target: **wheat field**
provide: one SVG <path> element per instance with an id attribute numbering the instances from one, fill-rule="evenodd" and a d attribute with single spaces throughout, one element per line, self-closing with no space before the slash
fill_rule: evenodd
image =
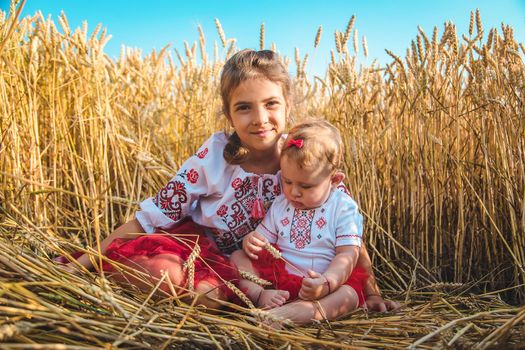
<path id="1" fill-rule="evenodd" d="M 372 314 L 360 310 L 342 320 L 273 332 L 258 327 L 261 311 L 233 306 L 213 313 L 195 305 L 187 305 L 172 295 L 160 300 L 119 288 L 100 273 L 68 274 L 56 268 L 51 258 L 82 248 L 93 247 L 117 226 L 131 218 L 140 200 L 156 192 L 211 133 L 226 128 L 218 91 L 218 77 L 225 60 L 237 50 L 235 38 L 226 38 L 217 19 L 220 42 L 214 44 L 213 56 L 209 58 L 205 35 L 199 27 L 200 41 L 186 46 L 185 53 L 167 48 L 146 54 L 124 47 L 118 59 L 111 59 L 103 50 L 111 36 L 99 26 L 88 35 L 88 25 L 71 29 L 64 14 L 55 22 L 39 13 L 19 19 L 21 6 L 12 4 L 9 13 L 0 12 L 0 337 L 0 349 L 235 348 L 417 348 L 497 348 L 503 344 L 517 346 L 525 342 L 525 106 L 524 45 L 515 40 L 512 27 L 483 28 L 479 12 L 472 12 L 469 33 L 459 34 L 452 22 L 428 34 L 420 30 L 403 57 L 389 51 L 390 63 L 362 65 L 357 58 L 359 49 L 366 53 L 366 39 L 358 37 L 352 16 L 347 27 L 335 33 L 331 61 L 324 77 L 308 77 L 308 55 L 282 58 L 294 74 L 293 119 L 322 115 L 342 130 L 346 150 L 345 165 L 349 190 L 364 211 L 366 238 L 381 288 L 387 296 L 405 304 L 396 314 Z M 320 29 L 312 41 L 314 53 L 320 40 L 333 40 Z M 267 48 L 262 24 L 259 48 Z M 97 258 L 96 248 L 86 250 Z"/>

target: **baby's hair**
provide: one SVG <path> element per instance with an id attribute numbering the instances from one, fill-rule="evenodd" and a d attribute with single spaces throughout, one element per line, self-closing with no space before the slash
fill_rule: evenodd
<path id="1" fill-rule="evenodd" d="M 238 52 L 229 59 L 225 64 L 221 74 L 220 83 L 220 90 L 223 107 L 223 112 L 227 118 L 231 118 L 230 104 L 233 91 L 243 82 L 248 80 L 262 78 L 269 80 L 280 85 L 282 89 L 287 109 L 289 109 L 291 100 L 291 82 L 289 74 L 285 66 L 282 62 L 278 54 L 270 50 L 265 50 L 257 51 L 246 49 Z M 242 147 L 238 135 L 234 132 L 230 137 L 227 144 L 224 149 L 223 155 L 226 161 L 232 164 L 240 164 L 245 160 L 248 154 L 248 150 Z"/>
<path id="2" fill-rule="evenodd" d="M 290 131 L 282 149 L 281 157 L 286 155 L 290 159 L 296 162 L 301 168 L 313 166 L 326 166 L 330 172 L 341 170 L 343 161 L 343 142 L 339 130 L 326 120 L 320 119 L 309 119 L 294 126 Z M 289 144 L 292 140 L 296 142 L 300 142 L 300 146 Z"/>

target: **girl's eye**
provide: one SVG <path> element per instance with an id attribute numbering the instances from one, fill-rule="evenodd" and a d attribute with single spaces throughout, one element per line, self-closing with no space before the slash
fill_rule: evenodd
<path id="1" fill-rule="evenodd" d="M 244 111 L 249 109 L 249 105 L 238 105 L 236 109 L 234 110 L 239 111 Z"/>
<path id="2" fill-rule="evenodd" d="M 301 185 L 300 187 L 304 189 L 308 189 L 312 187 L 311 185 Z"/>
<path id="3" fill-rule="evenodd" d="M 278 106 L 279 104 L 279 102 L 277 101 L 269 101 L 266 105 L 268 106 L 266 107 L 273 108 L 274 108 Z"/>

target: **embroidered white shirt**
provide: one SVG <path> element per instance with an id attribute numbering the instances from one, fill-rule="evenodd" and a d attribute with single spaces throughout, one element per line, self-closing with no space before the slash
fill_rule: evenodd
<path id="1" fill-rule="evenodd" d="M 276 196 L 280 194 L 280 185 L 277 174 L 258 175 L 244 171 L 240 166 L 227 163 L 223 156 L 223 150 L 228 140 L 227 136 L 220 132 L 214 134 L 204 143 L 196 154 L 188 159 L 173 178 L 156 195 L 141 202 L 140 206 L 141 210 L 136 213 L 136 218 L 146 232 L 151 233 L 158 229 L 169 229 L 184 218 L 190 216 L 194 222 L 207 228 L 207 232 L 211 233 L 219 249 L 226 253 L 230 253 L 235 250 L 241 248 L 242 238 L 255 229 L 261 220 L 252 218 L 250 214 L 254 202 L 258 196 L 258 189 L 261 188 L 261 194 L 265 207 L 269 207 Z"/>
<path id="2" fill-rule="evenodd" d="M 336 253 L 336 247 L 347 245 L 361 246 L 363 226 L 363 219 L 358 210 L 358 204 L 343 190 L 336 189 L 332 191 L 326 202 L 318 208 L 305 210 L 297 209 L 282 194 L 277 197 L 261 223 L 255 230 L 265 236 L 271 243 L 275 243 L 280 249 L 284 258 L 300 270 L 306 276 L 308 268 L 320 273 L 325 272 Z M 300 274 L 297 270 L 286 264 L 287 271 L 294 274 Z"/>

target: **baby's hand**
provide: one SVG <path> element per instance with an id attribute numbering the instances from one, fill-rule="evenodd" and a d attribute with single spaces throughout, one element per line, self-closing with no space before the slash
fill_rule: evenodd
<path id="1" fill-rule="evenodd" d="M 327 284 L 327 279 L 322 275 L 312 270 L 308 270 L 309 277 L 305 277 L 302 282 L 302 285 L 298 295 L 300 299 L 307 300 L 317 300 L 327 295 L 328 289 Z"/>
<path id="2" fill-rule="evenodd" d="M 253 231 L 245 237 L 243 241 L 243 249 L 247 256 L 252 259 L 257 260 L 258 258 L 257 253 L 261 251 L 268 242 L 266 238 L 262 235 L 255 231 Z"/>

